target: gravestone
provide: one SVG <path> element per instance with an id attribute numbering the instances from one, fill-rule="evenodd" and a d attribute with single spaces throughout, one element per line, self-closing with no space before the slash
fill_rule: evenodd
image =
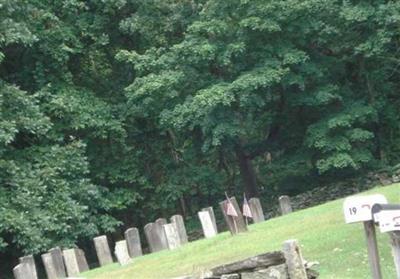
<path id="1" fill-rule="evenodd" d="M 186 230 L 183 217 L 180 215 L 175 215 L 170 218 L 170 222 L 175 225 L 177 231 L 179 236 L 180 242 L 182 245 L 187 243 L 188 241 L 187 233 Z"/>
<path id="2" fill-rule="evenodd" d="M 116 242 L 115 247 L 114 253 L 120 265 L 124 266 L 125 265 L 129 264 L 131 261 L 131 257 L 130 257 L 126 240 L 122 240 L 124 241 L 120 241 Z"/>
<path id="3" fill-rule="evenodd" d="M 290 197 L 286 195 L 279 197 L 279 203 L 282 216 L 283 215 L 293 212 L 290 200 Z"/>
<path id="4" fill-rule="evenodd" d="M 154 223 L 149 223 L 144 226 L 144 231 L 145 235 L 149 248 L 150 252 L 152 252 L 152 253 L 157 251 L 156 244 L 157 241 L 153 232 L 154 228 Z"/>
<path id="5" fill-rule="evenodd" d="M 100 266 L 105 266 L 105 265 L 113 263 L 113 261 L 108 242 L 107 237 L 104 235 L 97 237 L 93 239 L 97 256 L 99 261 Z"/>
<path id="6" fill-rule="evenodd" d="M 68 249 L 63 251 L 64 260 L 67 271 L 68 276 L 70 277 L 75 276 L 81 273 L 89 270 L 89 269 L 85 255 L 83 251 L 84 250 L 72 248 L 74 249 Z"/>
<path id="7" fill-rule="evenodd" d="M 217 231 L 216 230 L 212 219 L 209 212 L 207 211 L 199 211 L 198 214 L 202 227 L 204 236 L 207 238 L 209 238 L 213 237 L 217 235 Z"/>
<path id="8" fill-rule="evenodd" d="M 125 231 L 125 239 L 127 243 L 129 254 L 131 258 L 142 256 L 142 250 L 139 232 L 140 231 L 136 228 L 129 228 L 129 229 Z"/>
<path id="9" fill-rule="evenodd" d="M 214 226 L 216 232 L 218 233 L 218 229 L 217 227 L 216 220 L 214 212 L 213 207 L 205 207 L 207 208 L 203 208 L 202 211 L 204 211 L 208 212 L 211 218 L 213 226 Z"/>
<path id="10" fill-rule="evenodd" d="M 172 250 L 177 248 L 180 247 L 181 243 L 180 242 L 180 237 L 175 225 L 171 223 L 169 224 L 167 224 L 163 225 L 163 227 L 167 241 L 168 245 L 168 249 Z"/>
<path id="11" fill-rule="evenodd" d="M 228 203 L 227 199 L 219 203 L 222 212 L 226 223 L 228 227 L 231 234 L 235 234 L 245 232 L 247 231 L 247 226 L 245 222 L 235 197 L 231 197 L 230 200 L 237 213 L 237 217 L 230 216 L 226 214 L 226 210 Z"/>
<path id="12" fill-rule="evenodd" d="M 58 279 L 58 278 L 54 265 L 52 257 L 50 253 L 46 253 L 41 255 L 42 260 L 45 270 L 46 274 L 48 279 Z"/>
<path id="13" fill-rule="evenodd" d="M 16 266 L 15 266 L 13 270 L 13 274 L 15 279 L 33 279 L 38 277 L 34 277 L 34 275 L 30 266 L 26 263 L 21 263 Z"/>
<path id="14" fill-rule="evenodd" d="M 296 240 L 289 240 L 284 242 L 282 251 L 284 255 L 286 261 L 287 269 L 289 274 L 289 278 L 302 279 L 307 279 L 307 273 L 304 264 L 304 260 L 301 253 L 301 250 Z"/>
<path id="15" fill-rule="evenodd" d="M 54 247 L 56 248 L 53 248 L 48 251 L 51 255 L 53 259 L 53 261 L 55 265 L 56 272 L 60 279 L 66 277 L 66 272 L 63 257 L 61 249 L 58 247 Z"/>
<path id="16" fill-rule="evenodd" d="M 155 221 L 154 231 L 156 234 L 159 244 L 160 250 L 168 249 L 168 244 L 166 236 L 164 230 L 163 225 L 167 224 L 167 223 L 166 219 L 162 218 L 160 218 Z"/>
<path id="17" fill-rule="evenodd" d="M 32 255 L 28 255 L 30 256 L 21 257 L 19 258 L 19 262 L 20 264 L 24 264 L 27 266 L 27 270 L 28 268 L 27 274 L 30 274 L 30 277 L 27 278 L 32 279 L 36 279 L 38 278 L 36 266 L 34 258 Z"/>
<path id="18" fill-rule="evenodd" d="M 254 223 L 257 223 L 265 221 L 265 219 L 263 211 L 260 200 L 259 198 L 251 198 L 249 201 L 249 205 L 253 218 L 252 218 Z"/>
<path id="19" fill-rule="evenodd" d="M 151 252 L 157 252 L 166 249 L 168 249 L 168 245 L 167 241 L 163 227 L 163 225 L 167 223 L 165 219 L 159 218 L 155 223 L 151 223 L 147 224 L 144 228 L 146 238 Z"/>
<path id="20" fill-rule="evenodd" d="M 42 255 L 42 259 L 48 279 L 54 279 L 65 278 L 66 276 L 65 268 L 62 253 L 60 248 L 56 247 L 49 250 L 48 253 Z"/>

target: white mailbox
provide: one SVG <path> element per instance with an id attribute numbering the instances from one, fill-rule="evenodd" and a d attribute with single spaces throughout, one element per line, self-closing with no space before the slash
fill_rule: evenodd
<path id="1" fill-rule="evenodd" d="M 384 210 L 374 215 L 378 218 L 379 222 L 379 226 L 381 233 L 396 231 L 400 231 L 400 210 Z"/>
<path id="2" fill-rule="evenodd" d="M 371 211 L 372 206 L 377 203 L 383 204 L 387 204 L 387 200 L 384 195 L 378 194 L 373 194 L 375 195 L 349 197 L 345 199 L 343 207 L 344 214 L 346 223 L 350 223 L 361 222 L 372 220 L 372 216 Z"/>

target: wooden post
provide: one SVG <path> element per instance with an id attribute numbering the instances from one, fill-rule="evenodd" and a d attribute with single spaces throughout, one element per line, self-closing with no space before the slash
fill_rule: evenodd
<path id="1" fill-rule="evenodd" d="M 378 250 L 376 237 L 376 233 L 373 221 L 365 221 L 364 223 L 363 221 L 367 243 L 368 255 L 373 279 L 380 279 L 382 278 L 379 260 L 379 254 Z"/>
<path id="2" fill-rule="evenodd" d="M 394 262 L 397 276 L 397 279 L 400 279 L 400 232 L 398 231 L 393 232 L 389 233 L 390 239 L 390 243 L 391 245 Z"/>

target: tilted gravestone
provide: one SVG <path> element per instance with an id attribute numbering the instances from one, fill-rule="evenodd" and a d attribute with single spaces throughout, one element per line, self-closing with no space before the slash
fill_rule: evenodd
<path id="1" fill-rule="evenodd" d="M 81 273 L 89 270 L 89 267 L 83 250 L 74 248 L 72 249 L 68 249 L 63 251 L 63 255 L 68 276 L 70 277 L 75 276 Z"/>
<path id="2" fill-rule="evenodd" d="M 235 234 L 245 232 L 247 231 L 247 226 L 245 222 L 235 197 L 231 197 L 230 200 L 238 216 L 231 216 L 227 215 L 226 210 L 227 212 L 228 201 L 226 200 L 220 202 L 220 207 L 227 225 L 231 234 Z"/>
<path id="3" fill-rule="evenodd" d="M 265 221 L 265 219 L 263 211 L 260 200 L 259 198 L 251 198 L 249 201 L 249 205 L 253 218 L 254 223 L 257 223 Z"/>
<path id="4" fill-rule="evenodd" d="M 283 215 L 290 213 L 293 211 L 292 208 L 289 196 L 284 195 L 284 196 L 279 197 L 279 203 L 282 216 Z"/>
<path id="5" fill-rule="evenodd" d="M 218 233 L 218 229 L 217 227 L 216 220 L 214 212 L 213 207 L 205 207 L 207 208 L 203 208 L 202 211 L 204 211 L 208 212 L 211 218 L 213 226 L 214 226 L 216 232 Z"/>
<path id="6" fill-rule="evenodd" d="M 108 242 L 107 237 L 104 235 L 97 237 L 93 239 L 97 256 L 99 261 L 100 266 L 104 266 L 113 263 L 113 261 Z"/>
<path id="7" fill-rule="evenodd" d="M 27 266 L 27 270 L 26 272 L 28 277 L 25 277 L 31 279 L 36 279 L 38 278 L 36 266 L 34 258 L 32 255 L 28 255 L 30 256 L 20 257 L 19 259 L 19 263 Z M 23 268 L 24 270 L 26 269 L 24 268 Z"/>
<path id="8" fill-rule="evenodd" d="M 66 278 L 66 272 L 61 249 L 58 247 L 49 250 L 47 254 L 42 254 L 42 259 L 48 279 L 53 279 Z"/>
<path id="9" fill-rule="evenodd" d="M 122 240 L 124 241 L 119 241 L 115 243 L 115 248 L 114 253 L 117 259 L 119 264 L 123 266 L 128 264 L 131 262 L 131 258 L 129 254 L 128 248 L 126 240 Z"/>
<path id="10" fill-rule="evenodd" d="M 140 231 L 136 228 L 129 228 L 129 229 L 125 231 L 125 239 L 127 243 L 128 249 L 129 254 L 131 258 L 142 256 L 143 253 L 142 250 L 139 232 Z"/>
<path id="11" fill-rule="evenodd" d="M 180 241 L 180 244 L 185 244 L 188 242 L 188 238 L 185 226 L 183 217 L 180 215 L 175 215 L 170 218 L 171 225 L 172 224 L 174 224 L 178 233 Z"/>
<path id="12" fill-rule="evenodd" d="M 56 271 L 60 279 L 61 278 L 66 277 L 66 272 L 63 258 L 62 251 L 59 246 L 54 248 L 50 249 L 49 252 L 52 256 L 54 263 L 55 263 Z"/>
<path id="13" fill-rule="evenodd" d="M 147 224 L 144 228 L 146 238 L 151 252 L 157 252 L 166 249 L 168 249 L 168 245 L 167 241 L 163 227 L 166 223 L 166 219 L 160 218 L 161 219 L 157 219 L 155 223 L 151 223 Z"/>
<path id="14" fill-rule="evenodd" d="M 34 279 L 38 277 L 32 277 L 34 276 L 32 272 L 31 267 L 26 263 L 21 263 L 16 266 L 15 266 L 13 270 L 14 278 L 17 279 Z"/>
<path id="15" fill-rule="evenodd" d="M 177 248 L 180 247 L 181 243 L 180 242 L 180 237 L 175 225 L 171 223 L 169 224 L 167 224 L 163 225 L 163 227 L 167 241 L 168 245 L 168 249 L 172 250 Z"/>
<path id="16" fill-rule="evenodd" d="M 217 232 L 215 227 L 213 223 L 212 217 L 211 217 L 209 212 L 207 211 L 199 211 L 198 214 L 202 227 L 204 236 L 207 238 L 209 238 L 213 237 L 217 235 Z"/>
<path id="17" fill-rule="evenodd" d="M 154 223 L 149 223 L 144 226 L 144 231 L 145 235 L 149 248 L 150 252 L 156 252 L 156 248 L 157 249 L 155 245 L 157 241 L 154 232 L 153 234 L 154 227 Z"/>

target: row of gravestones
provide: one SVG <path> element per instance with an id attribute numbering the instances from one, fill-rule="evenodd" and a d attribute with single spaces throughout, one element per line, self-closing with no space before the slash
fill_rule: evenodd
<path id="1" fill-rule="evenodd" d="M 175 215 L 170 218 L 170 224 L 163 218 L 157 219 L 155 222 L 147 224 L 144 228 L 145 236 L 151 253 L 167 249 L 172 250 L 177 248 L 187 243 L 188 239 L 183 217 L 180 215 Z M 46 273 L 48 279 L 57 279 L 76 276 L 81 273 L 90 270 L 83 250 L 75 248 L 62 251 L 59 247 L 56 247 L 41 256 Z M 122 265 L 126 265 L 134 258 L 143 255 L 139 231 L 137 228 L 129 228 L 124 234 L 125 240 L 116 242 L 114 253 L 118 261 Z M 227 200 L 220 202 L 220 207 L 229 230 L 233 234 L 235 234 L 247 231 L 247 220 L 245 221 L 235 197 L 231 197 L 230 201 L 238 214 L 235 216 L 230 216 L 226 214 Z M 15 279 L 38 279 L 36 267 L 33 256 L 20 257 L 20 262 L 13 270 Z M 211 238 L 218 234 L 215 215 L 212 207 L 207 207 L 202 209 L 198 214 L 205 238 Z M 93 239 L 97 256 L 100 266 L 104 266 L 113 263 L 113 259 L 108 242 L 107 237 L 103 235 Z M 259 198 L 252 198 L 248 202 L 254 223 L 263 222 L 265 219 Z M 281 196 L 279 201 L 282 214 L 286 214 L 292 212 L 289 196 Z"/>

